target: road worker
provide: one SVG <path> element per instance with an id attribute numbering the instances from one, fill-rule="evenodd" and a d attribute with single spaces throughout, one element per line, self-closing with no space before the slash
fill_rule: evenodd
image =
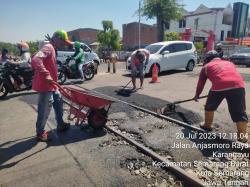
<path id="1" fill-rule="evenodd" d="M 243 79 L 236 69 L 235 65 L 229 61 L 219 59 L 219 54 L 214 50 L 206 53 L 203 67 L 200 73 L 199 80 L 197 86 L 195 95 L 194 100 L 198 101 L 198 99 L 203 89 L 207 79 L 208 79 L 212 82 L 212 86 L 209 92 L 207 100 L 205 106 L 205 123 L 200 127 L 203 129 L 208 131 L 212 131 L 212 125 L 213 121 L 214 113 L 224 98 L 226 99 L 228 106 L 229 111 L 232 119 L 236 124 L 237 128 L 237 137 L 238 141 L 244 142 L 248 142 L 248 135 L 247 131 L 248 117 L 246 113 L 245 91 Z"/>
<path id="2" fill-rule="evenodd" d="M 147 65 L 150 53 L 148 50 L 144 49 L 139 49 L 135 51 L 131 54 L 131 71 L 133 87 L 132 90 L 136 90 L 136 79 L 137 73 L 139 74 L 140 78 L 140 89 L 143 89 L 144 74 L 145 66 Z"/>
<path id="3" fill-rule="evenodd" d="M 36 132 L 38 141 L 49 141 L 50 139 L 47 132 L 44 130 L 50 111 L 51 107 L 53 106 L 55 112 L 55 116 L 57 124 L 57 131 L 61 132 L 69 129 L 70 125 L 69 123 L 65 123 L 63 119 L 63 101 L 59 92 L 57 88 L 53 84 L 53 82 L 57 82 L 58 72 L 57 73 L 56 54 L 55 49 L 69 45 L 72 45 L 71 41 L 69 41 L 67 33 L 63 30 L 57 30 L 53 35 L 49 42 L 42 47 L 40 51 L 33 56 L 32 61 L 32 67 L 35 72 L 32 84 L 32 89 L 38 92 L 38 112 L 36 124 Z"/>

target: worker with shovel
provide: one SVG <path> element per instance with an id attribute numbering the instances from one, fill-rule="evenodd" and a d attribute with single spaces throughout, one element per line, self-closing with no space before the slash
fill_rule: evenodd
<path id="1" fill-rule="evenodd" d="M 137 73 L 139 73 L 140 79 L 140 89 L 143 89 L 144 73 L 145 66 L 147 65 L 149 57 L 150 54 L 148 50 L 144 49 L 139 49 L 135 51 L 134 51 L 131 56 L 131 71 L 133 87 L 132 90 L 136 90 L 136 79 Z"/>
<path id="2" fill-rule="evenodd" d="M 227 100 L 228 107 L 232 120 L 236 123 L 238 132 L 237 133 L 237 140 L 244 143 L 248 141 L 248 135 L 247 131 L 248 117 L 246 113 L 245 92 L 244 84 L 243 79 L 236 69 L 235 65 L 229 61 L 219 59 L 219 53 L 213 50 L 208 52 L 205 56 L 204 65 L 200 73 L 199 80 L 197 85 L 195 97 L 193 99 L 197 101 L 203 89 L 207 79 L 209 79 L 212 83 L 212 87 L 209 92 L 207 100 L 205 106 L 205 123 L 200 127 L 205 130 L 211 131 L 213 122 L 214 112 L 218 107 L 224 98 Z"/>

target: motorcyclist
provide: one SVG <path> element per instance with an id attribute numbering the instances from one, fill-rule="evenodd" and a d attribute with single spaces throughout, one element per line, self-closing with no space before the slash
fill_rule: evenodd
<path id="1" fill-rule="evenodd" d="M 85 62 L 84 63 L 85 59 L 85 58 L 83 50 L 81 47 L 81 46 L 80 42 L 77 41 L 75 42 L 74 43 L 75 52 L 73 56 L 70 56 L 72 57 L 70 58 L 75 60 L 76 67 L 77 65 L 78 71 L 82 82 L 83 80 L 84 82 L 83 66 Z"/>
<path id="2" fill-rule="evenodd" d="M 3 47 L 1 54 L 0 64 L 3 65 L 5 65 L 5 62 L 6 64 L 9 58 L 8 55 L 8 50 L 4 48 Z"/>
<path id="3" fill-rule="evenodd" d="M 13 64 L 18 66 L 19 70 L 16 75 L 12 75 L 15 81 L 14 85 L 16 89 L 20 89 L 25 88 L 28 81 L 29 78 L 30 80 L 30 75 L 27 75 L 27 72 L 24 70 L 30 69 L 31 71 L 31 55 L 29 51 L 29 46 L 27 42 L 22 41 L 17 44 L 17 48 L 18 48 L 20 53 L 20 57 L 19 59 L 14 61 L 14 60 L 9 61 L 9 63 Z"/>
<path id="4" fill-rule="evenodd" d="M 220 44 L 219 42 L 216 46 L 215 50 L 216 50 L 219 55 L 220 58 L 223 58 L 224 52 L 222 48 L 221 42 Z"/>

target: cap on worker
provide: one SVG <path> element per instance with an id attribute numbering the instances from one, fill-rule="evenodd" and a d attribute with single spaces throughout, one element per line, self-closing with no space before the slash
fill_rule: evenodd
<path id="1" fill-rule="evenodd" d="M 53 36 L 57 35 L 60 39 L 64 40 L 67 44 L 72 45 L 72 42 L 69 40 L 67 32 L 61 29 L 59 30 L 57 30 L 53 35 Z"/>

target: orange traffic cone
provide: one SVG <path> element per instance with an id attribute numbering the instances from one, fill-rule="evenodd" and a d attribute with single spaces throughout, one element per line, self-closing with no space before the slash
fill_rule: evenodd
<path id="1" fill-rule="evenodd" d="M 152 71 L 152 81 L 151 79 L 150 83 L 159 83 L 160 81 L 158 79 L 158 69 L 156 64 L 155 63 Z"/>

